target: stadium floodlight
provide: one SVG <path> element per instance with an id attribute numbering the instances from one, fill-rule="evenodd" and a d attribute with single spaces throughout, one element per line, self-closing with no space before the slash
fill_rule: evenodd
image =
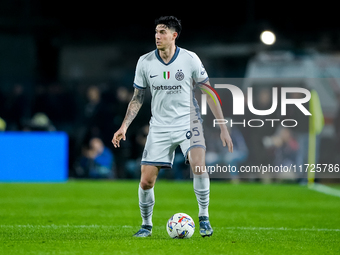
<path id="1" fill-rule="evenodd" d="M 263 43 L 267 45 L 273 45 L 275 43 L 276 39 L 276 37 L 274 33 L 270 31 L 266 30 L 261 33 L 260 38 Z"/>

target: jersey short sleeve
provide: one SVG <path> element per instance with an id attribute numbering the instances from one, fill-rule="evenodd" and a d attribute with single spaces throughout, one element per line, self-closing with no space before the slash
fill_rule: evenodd
<path id="1" fill-rule="evenodd" d="M 138 60 L 135 73 L 134 83 L 133 86 L 138 89 L 146 89 L 148 84 L 146 78 L 143 63 L 143 59 L 142 57 Z"/>
<path id="2" fill-rule="evenodd" d="M 194 81 L 196 84 L 197 85 L 200 83 L 204 83 L 208 81 L 209 80 L 208 75 L 201 61 L 197 55 L 195 53 L 193 57 L 193 62 L 192 64 L 193 68 L 192 73 L 192 77 Z"/>

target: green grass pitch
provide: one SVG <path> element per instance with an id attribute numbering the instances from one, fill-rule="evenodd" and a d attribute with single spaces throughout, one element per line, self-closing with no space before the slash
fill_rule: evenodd
<path id="1" fill-rule="evenodd" d="M 179 182 L 157 181 L 155 188 L 156 203 L 154 210 L 153 222 L 154 226 L 152 237 L 144 239 L 137 239 L 132 237 L 141 224 L 137 195 L 138 181 L 71 181 L 66 183 L 52 184 L 18 184 L 4 183 L 0 184 L 0 254 L 158 254 L 310 254 L 340 254 L 340 198 L 322 194 L 298 185 L 276 184 L 269 185 L 253 184 L 232 185 L 221 181 L 211 183 L 210 218 L 215 234 L 209 238 L 202 238 L 196 228 L 193 238 L 180 240 L 170 238 L 166 231 L 166 222 L 171 215 L 178 212 L 184 212 L 192 216 L 197 226 L 198 222 L 198 208 L 191 181 Z"/>

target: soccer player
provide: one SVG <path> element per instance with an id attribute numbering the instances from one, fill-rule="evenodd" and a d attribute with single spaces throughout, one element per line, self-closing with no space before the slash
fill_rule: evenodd
<path id="1" fill-rule="evenodd" d="M 133 236 L 140 237 L 152 236 L 152 217 L 155 200 L 154 193 L 154 187 L 160 168 L 172 168 L 176 146 L 180 146 L 186 162 L 190 164 L 193 174 L 193 185 L 199 208 L 199 215 L 200 233 L 203 237 L 213 235 L 213 230 L 210 224 L 208 211 L 210 187 L 209 175 L 205 172 L 196 170 L 205 165 L 205 141 L 203 136 L 202 123 L 197 102 L 193 95 L 193 91 L 196 87 L 205 86 L 203 93 L 210 90 L 209 77 L 197 54 L 179 47 L 175 43 L 181 32 L 182 28 L 180 20 L 173 16 L 165 16 L 156 20 L 155 39 L 157 49 L 140 57 L 137 64 L 134 81 L 134 93 L 121 126 L 114 135 L 112 141 L 115 148 L 120 147 L 120 139 L 125 140 L 128 127 L 136 116 L 143 103 L 146 88 L 149 87 L 152 95 L 150 128 L 141 161 L 141 178 L 138 191 L 140 212 L 142 217 L 142 228 Z M 226 125 L 220 125 L 220 137 L 224 146 L 228 146 L 229 152 L 233 152 L 233 145 Z M 216 119 L 224 119 L 220 104 L 215 104 L 213 99 L 209 96 L 207 102 Z"/>

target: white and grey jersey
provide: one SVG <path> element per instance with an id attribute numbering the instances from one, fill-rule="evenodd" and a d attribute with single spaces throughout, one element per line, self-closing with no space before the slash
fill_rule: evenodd
<path id="1" fill-rule="evenodd" d="M 134 82 L 134 87 L 138 89 L 145 89 L 149 86 L 152 97 L 151 108 L 152 116 L 150 122 L 150 127 L 154 127 L 161 131 L 169 131 L 183 129 L 188 129 L 190 125 L 190 120 L 200 119 L 200 115 L 198 105 L 194 95 L 193 90 L 197 84 L 207 82 L 209 79 L 206 71 L 198 56 L 193 52 L 177 47 L 175 53 L 169 63 L 165 64 L 159 55 L 157 49 L 140 57 L 137 64 Z"/>

